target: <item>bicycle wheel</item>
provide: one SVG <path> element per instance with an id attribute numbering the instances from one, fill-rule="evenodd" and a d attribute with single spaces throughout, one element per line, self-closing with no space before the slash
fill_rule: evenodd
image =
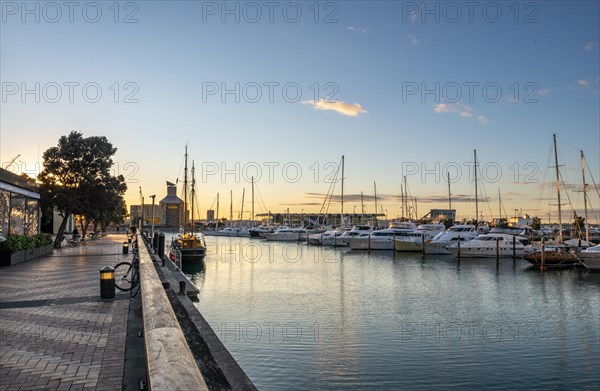
<path id="1" fill-rule="evenodd" d="M 140 290 L 140 288 L 139 269 L 137 268 L 133 268 L 131 272 L 132 274 L 132 287 L 130 291 L 130 297 L 132 298 L 136 296 Z"/>
<path id="2" fill-rule="evenodd" d="M 115 266 L 115 285 L 119 290 L 124 291 L 128 291 L 132 289 L 132 283 L 134 276 L 134 272 L 133 265 L 128 262 L 121 262 Z"/>

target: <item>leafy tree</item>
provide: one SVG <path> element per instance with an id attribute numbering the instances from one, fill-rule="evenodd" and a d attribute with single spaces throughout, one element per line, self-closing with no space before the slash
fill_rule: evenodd
<path id="1" fill-rule="evenodd" d="M 541 227 L 541 220 L 538 216 L 532 218 L 532 228 L 535 230 L 539 230 Z"/>
<path id="2" fill-rule="evenodd" d="M 123 177 L 115 177 L 111 175 L 110 170 L 113 164 L 112 158 L 116 150 L 105 136 L 93 136 L 84 138 L 82 133 L 73 131 L 67 136 L 62 136 L 59 140 L 57 146 L 50 148 L 44 152 L 44 168 L 38 177 L 41 183 L 40 192 L 45 205 L 51 205 L 57 208 L 63 219 L 58 230 L 54 245 L 57 249 L 64 238 L 64 232 L 69 215 L 73 214 L 84 216 L 89 222 L 103 213 L 112 213 L 115 207 L 112 197 L 121 198 L 126 188 Z"/>

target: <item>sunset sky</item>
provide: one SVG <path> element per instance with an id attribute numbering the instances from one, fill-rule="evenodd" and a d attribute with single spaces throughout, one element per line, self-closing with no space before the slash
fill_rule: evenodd
<path id="1" fill-rule="evenodd" d="M 146 197 L 156 193 L 157 201 L 166 195 L 165 181 L 183 180 L 183 155 L 186 142 L 195 165 L 201 216 L 214 204 L 217 192 L 221 195 L 221 210 L 228 209 L 229 193 L 233 191 L 234 213 L 240 210 L 242 191 L 246 188 L 245 212 L 250 210 L 250 177 L 254 175 L 265 207 L 257 205 L 255 211 L 319 211 L 335 167 L 345 155 L 345 211 L 360 210 L 360 191 L 366 195 L 366 211 L 373 212 L 373 181 L 389 216 L 399 215 L 402 178 L 406 174 L 411 196 L 417 197 L 419 216 L 436 207 L 447 207 L 447 172 L 451 173 L 453 204 L 460 218 L 474 216 L 472 172 L 473 150 L 477 150 L 483 194 L 491 203 L 481 208 L 485 218 L 498 217 L 498 189 L 507 215 L 512 216 L 516 208 L 545 219 L 554 202 L 552 134 L 557 133 L 562 174 L 572 206 L 566 205 L 564 217 L 572 216 L 572 207 L 582 214 L 580 149 L 584 151 L 589 167 L 590 198 L 597 220 L 600 200 L 591 178 L 600 184 L 600 3 L 596 1 L 465 2 L 350 1 L 247 2 L 167 1 L 50 3 L 1 1 L 0 76 L 3 88 L 0 109 L 0 163 L 13 172 L 37 174 L 43 152 L 72 130 L 107 137 L 117 149 L 114 172 L 125 175 L 128 185 L 127 204 L 139 204 L 139 186 Z M 329 212 L 339 211 L 339 204 L 331 205 Z"/>

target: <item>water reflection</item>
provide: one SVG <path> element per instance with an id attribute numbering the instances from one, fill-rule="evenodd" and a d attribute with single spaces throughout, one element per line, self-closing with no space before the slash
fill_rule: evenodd
<path id="1" fill-rule="evenodd" d="M 507 389 L 590 388 L 597 384 L 600 352 L 598 341 L 600 299 L 598 292 L 600 279 L 579 270 L 547 271 L 525 271 L 529 264 L 522 260 L 464 259 L 459 262 L 448 256 L 422 258 L 420 254 L 394 254 L 390 252 L 365 252 L 283 243 L 251 241 L 247 238 L 210 238 L 212 251 L 207 254 L 205 273 L 195 277 L 200 293 L 199 307 L 226 346 L 261 390 L 301 389 Z"/>

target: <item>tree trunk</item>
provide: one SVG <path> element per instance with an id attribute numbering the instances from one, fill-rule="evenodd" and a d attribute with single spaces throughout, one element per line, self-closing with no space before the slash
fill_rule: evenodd
<path id="1" fill-rule="evenodd" d="M 69 215 L 70 214 L 66 213 L 65 214 L 62 221 L 60 226 L 59 227 L 56 238 L 54 242 L 54 247 L 55 249 L 59 249 L 64 238 L 64 233 L 69 216 Z"/>

